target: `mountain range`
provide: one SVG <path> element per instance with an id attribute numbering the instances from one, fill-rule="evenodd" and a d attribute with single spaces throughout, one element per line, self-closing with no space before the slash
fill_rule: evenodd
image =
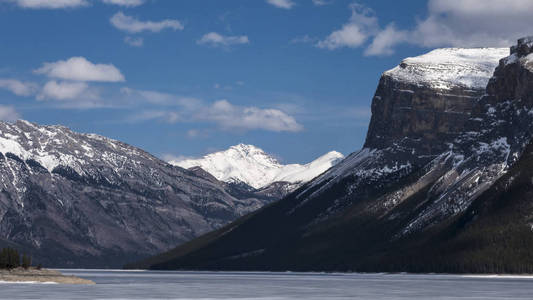
<path id="1" fill-rule="evenodd" d="M 139 149 L 118 141 L 93 134 L 80 134 L 62 126 L 42 126 L 22 120 L 15 123 L 0 122 L 0 246 L 11 246 L 31 254 L 35 261 L 47 266 L 64 267 L 119 267 L 127 262 L 161 252 L 221 226 L 278 199 L 273 192 L 251 190 L 219 181 L 204 170 L 188 170 L 171 165 Z"/>
<path id="2" fill-rule="evenodd" d="M 110 268 L 134 261 L 128 268 L 213 270 L 316 271 L 505 272 L 533 272 L 533 256 L 529 251 L 533 245 L 533 208 L 529 200 L 532 193 L 533 138 L 533 38 L 522 38 L 513 48 L 438 49 L 421 56 L 406 59 L 393 69 L 383 73 L 372 101 L 372 115 L 364 147 L 346 157 L 333 151 L 306 165 L 284 165 L 257 147 L 243 144 L 193 160 L 165 162 L 142 150 L 124 143 L 97 135 L 77 133 L 63 126 L 44 126 L 21 120 L 14 123 L 0 122 L 0 246 L 11 246 L 31 255 L 44 266 Z"/>
<path id="3" fill-rule="evenodd" d="M 418 57 L 405 59 L 398 67 L 383 73 L 372 102 L 372 115 L 364 147 L 316 178 L 282 199 L 217 230 L 169 251 L 129 266 L 158 269 L 297 271 L 421 272 L 533 273 L 533 256 L 530 250 L 533 245 L 533 207 L 530 200 L 533 189 L 531 170 L 533 148 L 533 38 L 522 38 L 512 48 L 439 49 Z"/>
<path id="4" fill-rule="evenodd" d="M 206 156 L 217 165 L 228 166 L 230 176 L 217 178 L 202 168 L 190 165 L 188 170 L 165 162 L 139 149 L 118 141 L 93 134 L 80 134 L 62 126 L 42 126 L 21 120 L 14 123 L 0 122 L 0 246 L 12 246 L 32 254 L 34 260 L 46 266 L 67 267 L 120 267 L 127 262 L 168 250 L 204 233 L 214 230 L 269 203 L 278 200 L 305 182 L 325 171 L 343 157 L 340 153 L 332 152 L 307 165 L 282 165 L 259 148 L 249 145 L 234 146 L 227 151 Z M 255 189 L 246 183 L 255 179 L 265 184 Z M 246 182 L 232 178 L 235 172 L 245 175 Z"/>
<path id="5" fill-rule="evenodd" d="M 177 161 L 169 161 L 170 164 L 182 167 L 188 169 L 195 167 L 199 167 L 210 173 L 216 178 L 221 181 L 238 184 L 243 183 L 253 188 L 258 189 L 264 188 L 276 182 L 282 182 L 291 184 L 294 188 L 302 184 L 311 180 L 327 170 L 340 161 L 345 158 L 341 153 L 334 151 L 328 153 L 305 165 L 295 164 L 283 165 L 275 158 L 256 146 L 250 145 L 240 144 L 231 147 L 227 150 L 209 154 L 199 159 L 192 159 Z"/>

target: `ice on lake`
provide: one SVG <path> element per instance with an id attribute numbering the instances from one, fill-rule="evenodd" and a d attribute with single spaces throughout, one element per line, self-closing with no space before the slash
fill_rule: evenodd
<path id="1" fill-rule="evenodd" d="M 65 274 L 78 276 L 95 281 L 97 285 L 83 286 L 0 283 L 0 299 L 177 299 L 237 299 L 241 300 L 256 299 L 264 300 L 309 299 L 454 299 L 533 299 L 533 277 L 511 276 L 481 276 L 435 275 L 385 274 L 341 274 L 293 273 L 252 273 L 230 272 L 163 272 L 141 271 L 85 270 L 60 270 Z"/>

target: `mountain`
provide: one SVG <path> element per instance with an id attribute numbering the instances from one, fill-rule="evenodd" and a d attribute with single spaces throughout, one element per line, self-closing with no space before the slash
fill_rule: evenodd
<path id="1" fill-rule="evenodd" d="M 266 188 L 276 182 L 285 182 L 290 184 L 295 187 L 302 183 L 307 182 L 324 172 L 344 158 L 341 153 L 334 151 L 328 153 L 305 165 L 295 164 L 284 165 L 280 163 L 272 156 L 264 152 L 263 150 L 252 145 L 239 144 L 231 147 L 227 150 L 209 154 L 199 159 L 194 159 L 178 161 L 169 161 L 170 164 L 182 167 L 188 169 L 194 167 L 200 167 L 208 172 L 221 181 L 232 183 L 243 183 L 256 189 Z"/>
<path id="2" fill-rule="evenodd" d="M 139 149 L 115 140 L 92 134 L 80 134 L 61 126 L 41 126 L 25 121 L 18 121 L 13 124 L 0 121 L 0 245 L 10 245 L 31 254 L 36 262 L 55 267 L 118 267 L 129 261 L 161 252 L 221 226 L 253 211 L 275 199 L 267 195 L 259 195 L 219 181 L 207 173 L 200 170 L 187 170 L 173 166 Z"/>
<path id="3" fill-rule="evenodd" d="M 533 38 L 525 38 L 509 49 L 439 49 L 419 57 L 406 59 L 397 67 L 383 74 L 372 102 L 372 116 L 364 148 L 352 154 L 329 170 L 281 200 L 215 231 L 167 252 L 133 265 L 155 269 L 239 270 L 352 271 L 466 272 L 475 273 L 506 272 L 510 273 L 533 272 L 532 238 L 533 208 L 529 200 L 532 193 L 531 169 L 533 150 Z"/>

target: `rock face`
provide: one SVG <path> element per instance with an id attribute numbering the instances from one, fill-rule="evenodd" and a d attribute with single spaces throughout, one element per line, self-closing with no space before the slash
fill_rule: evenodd
<path id="1" fill-rule="evenodd" d="M 484 94 L 487 83 L 500 59 L 508 55 L 510 50 L 498 48 L 466 49 L 453 48 L 435 50 L 422 56 L 406 59 L 397 67 L 384 73 L 381 79 L 372 103 L 372 116 L 365 146 L 369 148 L 384 149 L 396 143 L 408 144 L 425 154 L 432 155 L 441 153 L 447 149 L 446 143 L 454 139 L 464 128 L 465 122 L 469 119 L 476 99 Z"/>
<path id="2" fill-rule="evenodd" d="M 136 265 L 158 269 L 289 270 L 451 272 L 533 272 L 533 256 L 529 254 L 533 241 L 531 230 L 533 210 L 526 199 L 532 193 L 530 172 L 533 130 L 533 38 L 524 38 L 510 52 L 499 49 L 444 49 L 419 58 L 405 60 L 399 67 L 384 74 L 372 105 L 373 114 L 365 147 L 282 200 L 236 222 L 157 257 Z M 484 84 L 488 84 L 484 92 L 479 88 Z M 493 76 L 483 75 L 491 73 L 496 66 Z"/>
<path id="3" fill-rule="evenodd" d="M 217 180 L 208 174 L 184 169 L 170 165 L 141 150 L 123 143 L 96 135 L 75 133 L 67 128 L 59 126 L 40 126 L 24 121 L 19 121 L 14 124 L 0 122 L 0 244 L 15 246 L 34 257 L 34 261 L 56 267 L 117 267 L 133 259 L 161 252 L 221 226 L 270 202 L 273 198 L 242 191 Z"/>

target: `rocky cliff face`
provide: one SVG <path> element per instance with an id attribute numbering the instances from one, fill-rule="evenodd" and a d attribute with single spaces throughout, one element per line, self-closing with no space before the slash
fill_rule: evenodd
<path id="1" fill-rule="evenodd" d="M 157 253 L 173 247 L 201 234 L 217 228 L 268 203 L 272 198 L 246 193 L 220 182 L 208 174 L 194 170 L 190 171 L 170 165 L 141 150 L 123 143 L 96 135 L 75 133 L 67 128 L 59 126 L 40 126 L 24 121 L 13 124 L 0 122 L 0 244 L 10 244 L 31 253 L 37 262 L 56 267 L 117 267 L 135 258 Z"/>
<path id="2" fill-rule="evenodd" d="M 470 49 L 451 48 L 435 50 L 422 56 L 406 59 L 397 67 L 384 73 L 380 81 L 372 103 L 372 116 L 365 146 L 368 148 L 383 149 L 395 144 L 402 144 L 416 149 L 420 154 L 431 155 L 439 154 L 447 149 L 447 143 L 453 140 L 464 129 L 464 125 L 469 118 L 476 100 L 485 93 L 485 88 L 499 60 L 509 54 L 509 50 L 500 48 Z"/>
<path id="3" fill-rule="evenodd" d="M 524 38 L 510 52 L 499 49 L 440 50 L 429 56 L 407 60 L 397 68 L 384 74 L 373 102 L 373 114 L 365 148 L 349 156 L 342 162 L 279 202 L 189 244 L 141 264 L 155 268 L 186 268 L 264 270 L 328 270 L 441 272 L 533 272 L 533 259 L 527 255 L 533 242 L 533 235 L 525 233 L 531 224 L 531 205 L 512 205 L 502 191 L 511 186 L 513 193 L 523 199 L 529 192 L 522 170 L 531 163 L 530 145 L 533 134 L 533 89 L 532 62 L 533 38 Z M 505 220 L 512 230 L 499 226 L 499 220 Z M 496 239 L 506 245 L 494 247 Z M 497 65 L 492 77 L 487 75 Z M 484 92 L 480 87 L 488 83 Z M 522 258 L 518 263 L 511 258 Z"/>

